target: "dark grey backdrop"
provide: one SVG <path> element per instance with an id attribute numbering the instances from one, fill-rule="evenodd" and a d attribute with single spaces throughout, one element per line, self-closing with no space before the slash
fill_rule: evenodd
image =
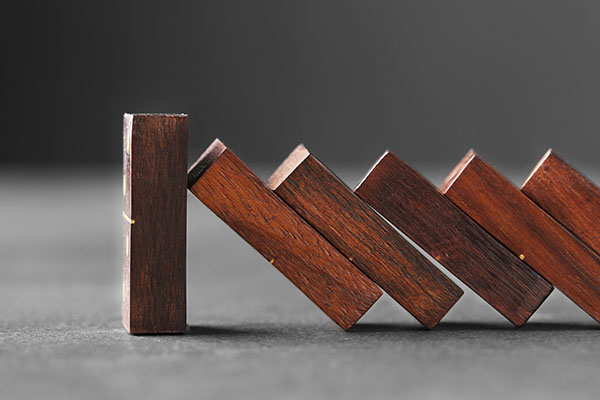
<path id="1" fill-rule="evenodd" d="M 470 146 L 492 161 L 531 167 L 549 145 L 571 160 L 595 164 L 600 139 L 600 1 L 356 1 L 154 1 L 127 1 L 4 2 L 0 7 L 2 52 L 2 145 L 0 151 L 2 164 L 120 164 L 121 118 L 123 112 L 186 112 L 190 114 L 190 158 L 194 157 L 217 135 L 248 162 L 279 161 L 301 140 L 324 161 L 352 163 L 373 161 L 387 146 L 409 161 L 443 164 L 450 168 Z"/>

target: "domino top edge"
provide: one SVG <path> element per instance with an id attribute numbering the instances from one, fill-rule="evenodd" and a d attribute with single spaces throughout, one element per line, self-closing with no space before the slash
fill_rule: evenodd
<path id="1" fill-rule="evenodd" d="M 551 148 L 544 155 L 538 162 L 533 169 L 522 185 L 521 189 L 525 188 L 527 184 L 536 173 L 540 167 L 541 167 L 548 158 L 553 157 L 558 158 Z"/>
<path id="2" fill-rule="evenodd" d="M 211 144 L 188 170 L 188 176 L 187 185 L 189 189 L 195 184 L 208 169 L 228 148 L 217 138 Z"/>
<path id="3" fill-rule="evenodd" d="M 123 114 L 124 118 L 129 119 L 135 117 L 151 117 L 172 118 L 187 118 L 189 114 L 181 113 L 125 113 Z"/>
<path id="4" fill-rule="evenodd" d="M 300 144 L 294 149 L 273 173 L 268 180 L 267 185 L 271 190 L 276 190 L 279 185 L 284 182 L 287 177 L 311 154 L 303 144 Z"/>
<path id="5" fill-rule="evenodd" d="M 457 178 L 461 175 L 462 172 L 477 155 L 473 149 L 470 149 L 457 165 L 454 168 L 444 180 L 439 189 L 440 193 L 445 194 L 449 189 Z"/>
<path id="6" fill-rule="evenodd" d="M 388 156 L 392 155 L 393 157 L 393 153 L 388 149 L 381 155 L 366 173 L 355 187 L 354 189 L 355 193 L 360 187 L 363 184 L 373 171 L 379 164 L 382 160 Z"/>

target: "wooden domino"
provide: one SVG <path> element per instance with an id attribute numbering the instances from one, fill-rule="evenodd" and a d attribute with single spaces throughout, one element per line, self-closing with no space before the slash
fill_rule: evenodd
<path id="1" fill-rule="evenodd" d="M 354 192 L 364 200 L 442 265 L 516 326 L 522 326 L 552 291 L 552 286 L 534 271 L 518 259 L 447 199 L 428 181 L 400 159 L 390 152 L 386 152 L 357 187 Z"/>
<path id="2" fill-rule="evenodd" d="M 524 193 L 538 205 L 598 253 L 600 253 L 600 189 L 592 182 L 559 157 L 550 149 L 534 169 L 520 190 Z"/>
<path id="3" fill-rule="evenodd" d="M 551 151 L 543 157 L 520 190 L 473 152 L 469 152 L 443 183 L 439 191 L 424 178 L 393 154 L 387 151 L 353 191 L 300 144 L 271 176 L 267 186 L 217 138 L 187 171 L 187 114 L 125 114 L 123 140 L 123 326 L 132 334 L 180 333 L 186 331 L 186 189 L 192 193 L 273 265 L 343 329 L 349 330 L 382 295 L 380 287 L 427 328 L 434 328 L 464 292 L 410 243 L 415 243 L 516 326 L 523 325 L 556 287 L 600 323 L 600 189 Z M 413 241 L 406 240 L 396 227 Z"/>
<path id="4" fill-rule="evenodd" d="M 217 139 L 213 143 L 188 171 L 188 189 L 281 272 L 344 330 L 351 328 L 382 294 L 380 289 L 260 180 L 237 156 Z"/>
<path id="5" fill-rule="evenodd" d="M 374 211 L 360 199 L 338 178 L 308 151 L 304 146 L 300 145 L 294 150 L 269 179 L 268 185 L 290 206 L 370 278 L 427 328 L 433 328 L 462 295 L 463 291 L 432 264 Z"/>
<path id="6" fill-rule="evenodd" d="M 124 209 L 122 213 L 124 229 L 123 264 L 123 298 L 122 307 L 123 323 L 128 332 L 135 334 L 174 333 L 183 332 L 186 328 L 186 208 L 187 200 L 186 179 L 188 140 L 187 115 L 141 114 L 124 114 L 123 172 Z"/>
<path id="7" fill-rule="evenodd" d="M 597 321 L 600 321 L 600 257 L 592 250 L 576 238 L 496 170 L 473 152 L 469 152 L 445 181 L 442 189 L 445 195 L 483 227 Z"/>

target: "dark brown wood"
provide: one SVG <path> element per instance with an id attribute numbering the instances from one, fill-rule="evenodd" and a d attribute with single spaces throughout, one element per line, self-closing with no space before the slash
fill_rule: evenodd
<path id="1" fill-rule="evenodd" d="M 124 227 L 123 268 L 123 324 L 130 333 L 139 334 L 183 332 L 186 328 L 186 211 L 187 197 L 186 182 L 188 130 L 187 115 L 124 114 L 123 180 L 124 209 L 122 214 Z"/>
<path id="2" fill-rule="evenodd" d="M 427 328 L 432 329 L 457 301 L 464 292 L 457 286 L 402 237 L 399 233 L 358 197 L 337 177 L 309 152 L 304 146 L 300 144 L 288 157 L 269 179 L 269 186 L 290 206 L 370 278 Z"/>
<path id="3" fill-rule="evenodd" d="M 190 191 L 251 245 L 341 327 L 346 330 L 353 326 L 382 294 L 380 289 L 271 190 L 239 160 L 237 156 L 217 139 L 188 171 L 188 186 Z"/>
<path id="4" fill-rule="evenodd" d="M 600 253 L 600 189 L 591 181 L 585 177 L 553 152 L 549 150 L 535 168 L 520 190 L 583 241 L 598 253 Z"/>
<path id="5" fill-rule="evenodd" d="M 449 198 L 478 223 L 595 319 L 600 322 L 600 258 L 590 249 L 570 233 L 497 171 L 473 152 L 469 152 L 447 179 L 442 188 L 445 195 Z"/>
<path id="6" fill-rule="evenodd" d="M 390 152 L 386 152 L 355 190 L 356 194 L 368 203 L 412 240 L 516 326 L 522 326 L 552 291 L 552 286 L 530 268 L 519 260 L 497 241 L 463 213 L 422 176 Z"/>

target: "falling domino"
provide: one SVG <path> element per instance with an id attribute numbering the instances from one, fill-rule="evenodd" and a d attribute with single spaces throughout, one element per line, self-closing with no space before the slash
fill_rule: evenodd
<path id="1" fill-rule="evenodd" d="M 463 291 L 433 265 L 338 178 L 301 145 L 294 150 L 269 179 L 269 186 L 299 214 L 346 256 L 361 270 L 427 328 L 433 328 L 459 299 Z"/>
<path id="2" fill-rule="evenodd" d="M 443 189 L 444 194 L 514 253 L 522 259 L 597 321 L 600 322 L 600 257 L 592 250 L 575 237 L 490 165 L 473 152 L 469 152 L 446 180 Z"/>
<path id="3" fill-rule="evenodd" d="M 381 290 L 357 268 L 262 182 L 236 155 L 217 139 L 213 143 L 189 170 L 188 177 L 189 190 L 281 272 L 335 322 L 344 329 L 351 328 L 382 294 Z"/>
<path id="4" fill-rule="evenodd" d="M 144 114 L 124 114 L 123 184 L 124 207 L 122 214 L 124 229 L 123 274 L 123 323 L 128 332 L 135 334 L 170 333 L 183 332 L 186 328 L 186 181 L 188 128 L 186 115 Z"/>
<path id="5" fill-rule="evenodd" d="M 371 170 L 355 190 L 356 194 L 368 203 L 430 255 L 516 326 L 522 326 L 552 291 L 552 286 L 539 275 L 516 257 L 442 195 L 432 184 L 392 153 L 386 152 Z"/>
<path id="6" fill-rule="evenodd" d="M 553 152 L 549 150 L 535 168 L 520 190 L 598 253 L 600 253 L 600 189 L 591 181 L 585 177 Z"/>

